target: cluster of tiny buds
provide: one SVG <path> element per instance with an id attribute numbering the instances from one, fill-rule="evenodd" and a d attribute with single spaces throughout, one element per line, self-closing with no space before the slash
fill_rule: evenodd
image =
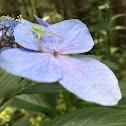
<path id="1" fill-rule="evenodd" d="M 14 18 L 9 17 L 9 15 L 5 16 L 1 16 L 0 19 L 0 47 L 4 47 L 7 46 L 11 47 L 15 47 L 16 44 L 13 33 L 14 31 L 14 29 L 17 25 L 18 24 L 22 22 L 22 15 L 17 16 L 17 17 L 16 21 Z"/>

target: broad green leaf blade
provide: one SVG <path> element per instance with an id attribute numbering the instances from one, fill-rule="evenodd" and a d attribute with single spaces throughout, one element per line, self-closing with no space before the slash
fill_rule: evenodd
<path id="1" fill-rule="evenodd" d="M 58 83 L 40 83 L 33 85 L 33 86 L 26 89 L 19 93 L 24 94 L 40 94 L 51 93 L 55 93 L 63 91 L 65 91 L 65 89 Z"/>
<path id="2" fill-rule="evenodd" d="M 108 66 L 110 69 L 114 70 L 118 70 L 119 69 L 117 64 L 109 60 L 101 60 L 101 62 Z"/>
<path id="3" fill-rule="evenodd" d="M 8 73 L 1 69 L 0 70 L 0 106 L 1 106 L 5 103 L 10 99 L 20 92 L 21 91 L 33 85 L 34 83 L 32 81 L 25 79 L 23 79 L 20 77 L 15 76 Z"/>
<path id="4" fill-rule="evenodd" d="M 1 115 L 1 111 L 2 113 L 7 106 L 8 106 L 9 102 L 5 104 L 1 107 L 0 108 L 0 113 Z"/>
<path id="5" fill-rule="evenodd" d="M 122 126 L 126 125 L 126 105 L 125 107 L 121 105 L 119 105 L 115 107 L 84 107 L 83 109 L 79 109 L 69 113 L 63 115 L 58 117 L 44 125 L 45 126 Z"/>
<path id="6" fill-rule="evenodd" d="M 90 57 L 96 59 L 100 61 L 102 60 L 103 55 L 98 56 L 92 55 L 85 55 L 86 57 Z"/>
<path id="7" fill-rule="evenodd" d="M 119 83 L 120 88 L 123 96 L 126 96 L 126 78 L 123 78 L 123 80 L 120 80 Z"/>
<path id="8" fill-rule="evenodd" d="M 21 118 L 15 121 L 11 126 L 31 126 L 30 120 L 28 118 L 24 117 L 22 118 Z"/>
<path id="9" fill-rule="evenodd" d="M 0 70 L 0 106 L 2 106 L 4 104 L 16 95 L 19 94 L 40 94 L 51 93 L 55 93 L 60 92 L 65 90 L 62 86 L 57 83 L 50 83 L 42 84 L 44 83 L 38 84 L 36 84 L 36 83 L 26 79 L 24 79 L 20 77 L 12 75 L 8 73 L 1 69 Z"/>
<path id="10" fill-rule="evenodd" d="M 21 78 L 19 77 L 14 76 L 9 74 L 1 69 L 0 70 L 0 99 L 9 93 L 9 92 L 13 92 L 15 86 L 16 87 L 18 88 L 17 82 L 19 82 Z"/>
<path id="11" fill-rule="evenodd" d="M 29 111 L 39 112 L 48 113 L 50 114 L 53 113 L 53 109 L 55 108 L 55 100 L 56 102 L 55 98 L 55 94 L 47 94 L 43 95 L 37 94 L 21 94 L 23 95 L 16 96 L 16 97 L 12 99 L 11 103 L 9 105 L 17 108 L 21 108 Z"/>
<path id="12" fill-rule="evenodd" d="M 105 31 L 110 29 L 110 27 L 108 23 L 104 22 L 97 22 L 99 21 L 96 22 L 89 25 L 89 28 L 91 32 L 100 32 L 104 30 L 105 30 Z"/>

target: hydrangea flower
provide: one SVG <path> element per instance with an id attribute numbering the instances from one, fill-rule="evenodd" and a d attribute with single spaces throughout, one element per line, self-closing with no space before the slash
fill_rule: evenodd
<path id="1" fill-rule="evenodd" d="M 19 76 L 38 82 L 45 83 L 55 82 L 57 81 L 65 88 L 76 95 L 80 98 L 87 101 L 97 103 L 105 106 L 109 106 L 116 105 L 121 98 L 121 93 L 118 84 L 118 80 L 114 74 L 107 66 L 95 59 L 90 57 L 81 56 L 75 57 L 77 56 L 68 56 L 64 54 L 82 53 L 87 52 L 93 48 L 94 43 L 92 38 L 85 24 L 80 21 L 76 19 L 67 20 L 51 25 L 42 21 L 40 18 L 36 17 L 38 21 L 41 25 L 30 23 L 24 23 L 17 26 L 14 31 L 14 35 L 16 42 L 25 48 L 13 48 L 3 51 L 0 55 L 0 67 L 8 72 L 13 74 Z M 41 37 L 41 43 L 43 52 L 39 51 L 38 43 L 38 39 L 33 37 L 36 33 L 35 31 L 31 31 L 33 26 L 37 26 L 46 31 L 54 33 L 64 38 L 64 42 L 56 36 L 53 36 L 49 34 L 43 34 Z"/>
<path id="2" fill-rule="evenodd" d="M 15 28 L 18 24 L 20 24 L 24 22 L 29 22 L 27 20 L 23 19 L 22 18 L 21 14 L 19 17 L 18 15 L 16 20 L 14 20 L 14 18 L 9 17 L 9 15 L 6 16 L 1 16 L 0 19 L 0 45 L 4 46 L 8 46 L 12 47 L 15 46 L 15 41 L 13 33 Z"/>

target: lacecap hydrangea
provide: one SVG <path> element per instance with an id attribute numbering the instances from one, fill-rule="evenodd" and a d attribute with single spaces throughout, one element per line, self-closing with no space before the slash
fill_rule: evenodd
<path id="1" fill-rule="evenodd" d="M 38 82 L 43 83 L 47 83 L 54 82 L 58 81 L 62 86 L 80 98 L 87 101 L 97 103 L 105 106 L 109 106 L 116 105 L 121 98 L 121 93 L 118 85 L 118 81 L 116 77 L 112 71 L 107 66 L 95 59 L 90 57 L 80 56 L 69 56 L 65 54 L 74 54 L 87 52 L 93 48 L 94 44 L 93 40 L 85 24 L 77 19 L 66 20 L 55 24 L 50 25 L 39 18 L 35 16 L 40 24 L 28 23 L 24 23 L 17 25 L 14 31 L 14 35 L 16 42 L 25 48 L 14 48 L 3 51 L 0 55 L 0 67 L 6 71 L 12 74 Z M 54 33 L 64 38 L 64 42 L 59 37 L 45 33 L 45 34 L 41 35 L 40 42 L 41 40 L 41 53 L 40 48 L 38 42 L 38 37 L 33 35 L 37 34 L 31 27 L 34 26 L 41 28 L 42 30 Z"/>
<path id="2" fill-rule="evenodd" d="M 10 47 L 15 47 L 16 45 L 16 44 L 13 33 L 15 28 L 18 24 L 20 24 L 24 22 L 29 22 L 27 20 L 23 19 L 22 18 L 21 14 L 19 17 L 18 15 L 16 21 L 13 17 L 12 19 L 9 15 L 6 16 L 1 16 L 0 19 L 0 46 L 3 47 L 9 46 Z"/>

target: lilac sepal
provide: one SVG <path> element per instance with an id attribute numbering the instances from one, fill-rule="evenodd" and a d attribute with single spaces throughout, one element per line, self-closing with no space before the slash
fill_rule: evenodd
<path id="1" fill-rule="evenodd" d="M 50 25 L 50 24 L 38 17 L 34 14 L 33 14 L 36 19 L 40 25 L 42 25 L 46 27 Z"/>

